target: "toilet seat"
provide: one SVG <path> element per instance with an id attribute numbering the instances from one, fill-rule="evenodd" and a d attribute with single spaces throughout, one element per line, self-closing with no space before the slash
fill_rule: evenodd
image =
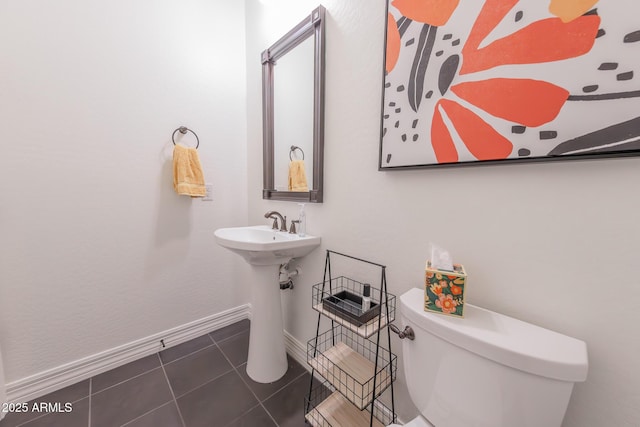
<path id="1" fill-rule="evenodd" d="M 415 418 L 402 426 L 403 425 L 397 424 L 392 424 L 387 427 L 434 427 L 430 422 L 420 415 Z"/>

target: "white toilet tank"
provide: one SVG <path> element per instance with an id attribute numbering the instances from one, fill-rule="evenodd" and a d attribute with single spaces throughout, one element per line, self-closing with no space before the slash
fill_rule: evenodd
<path id="1" fill-rule="evenodd" d="M 426 419 L 436 427 L 560 427 L 575 383 L 586 380 L 588 365 L 586 344 L 582 341 L 466 303 L 464 319 L 424 311 L 424 290 L 415 288 L 400 296 L 401 327 L 411 326 L 415 334 L 415 340 L 403 339 L 403 356 L 405 377 L 412 401 Z"/>

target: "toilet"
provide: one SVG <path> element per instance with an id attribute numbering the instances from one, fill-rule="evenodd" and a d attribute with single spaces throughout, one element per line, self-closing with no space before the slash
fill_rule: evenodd
<path id="1" fill-rule="evenodd" d="M 424 311 L 424 290 L 415 288 L 400 296 L 400 329 L 409 326 L 414 330 L 415 340 L 402 339 L 404 371 L 409 394 L 420 415 L 404 426 L 409 427 L 560 427 L 575 383 L 586 380 L 588 365 L 587 351 L 585 342 L 503 315 L 469 304 L 465 304 L 464 319 Z"/>

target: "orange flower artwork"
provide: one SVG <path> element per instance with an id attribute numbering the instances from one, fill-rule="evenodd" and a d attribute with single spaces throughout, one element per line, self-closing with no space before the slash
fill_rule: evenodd
<path id="1" fill-rule="evenodd" d="M 640 85 L 633 79 L 640 70 L 640 54 L 627 58 L 625 69 L 618 69 L 623 61 L 613 62 L 611 53 L 622 48 L 640 47 L 640 25 L 628 16 L 624 9 L 637 8 L 631 0 L 548 0 L 544 2 L 516 0 L 388 0 L 387 61 L 384 92 L 380 168 L 389 168 L 574 155 L 599 151 L 611 153 L 623 150 L 637 150 L 640 137 Z M 619 117 L 601 117 L 602 105 L 618 104 L 625 98 L 624 109 Z M 585 111 L 591 118 L 577 121 L 574 116 Z"/>
<path id="2" fill-rule="evenodd" d="M 435 26 L 441 26 L 447 23 L 452 14 L 455 10 L 459 3 L 459 0 L 393 0 L 392 5 L 398 9 L 403 15 L 411 20 Z"/>
<path id="3" fill-rule="evenodd" d="M 387 19 L 387 43 L 386 41 L 387 48 L 386 53 L 385 68 L 388 73 L 394 68 L 399 56 L 400 50 L 400 34 L 397 26 L 395 21 L 389 13 L 389 17 Z"/>
<path id="4" fill-rule="evenodd" d="M 549 11 L 554 15 L 560 18 L 564 22 L 569 22 L 588 12 L 599 0 L 551 0 L 549 7 Z"/>

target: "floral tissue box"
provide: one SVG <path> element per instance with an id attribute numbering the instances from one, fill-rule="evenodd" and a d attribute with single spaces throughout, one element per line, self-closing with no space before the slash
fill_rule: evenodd
<path id="1" fill-rule="evenodd" d="M 424 307 L 425 311 L 429 311 L 461 317 L 463 317 L 464 307 L 464 294 L 467 277 L 463 266 L 459 264 L 453 264 L 454 271 L 438 270 L 431 267 L 431 262 L 427 261 L 426 267 L 425 288 L 425 303 Z"/>

